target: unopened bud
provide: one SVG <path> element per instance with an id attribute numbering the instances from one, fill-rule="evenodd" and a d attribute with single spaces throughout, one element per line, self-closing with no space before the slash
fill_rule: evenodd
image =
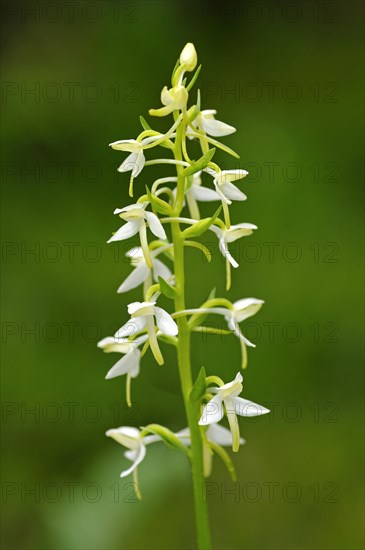
<path id="1" fill-rule="evenodd" d="M 180 64 L 185 66 L 185 70 L 190 72 L 194 70 L 197 65 L 197 54 L 194 45 L 191 43 L 187 43 L 183 50 L 182 51 L 180 57 Z"/>

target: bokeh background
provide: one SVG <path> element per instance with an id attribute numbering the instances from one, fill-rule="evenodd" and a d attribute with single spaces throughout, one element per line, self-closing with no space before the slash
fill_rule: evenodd
<path id="1" fill-rule="evenodd" d="M 107 148 L 112 140 L 136 137 L 140 130 L 138 116 L 160 105 L 159 95 L 185 42 L 194 41 L 203 69 L 198 81 L 204 108 L 217 108 L 219 117 L 238 129 L 224 141 L 242 155 L 238 163 L 218 151 L 216 159 L 226 167 L 246 167 L 251 173 L 241 185 L 249 200 L 232 206 L 232 220 L 256 223 L 260 229 L 233 249 L 241 265 L 234 273 L 229 299 L 254 296 L 267 301 L 260 314 L 242 326 L 258 346 L 249 352 L 249 366 L 244 379 L 246 397 L 270 407 L 273 413 L 257 420 L 241 419 L 241 431 L 248 443 L 234 459 L 239 481 L 235 487 L 217 457 L 208 489 L 213 541 L 217 549 L 362 549 L 363 442 L 362 315 L 362 249 L 361 244 L 362 180 L 363 2 L 349 1 L 248 2 L 106 1 L 2 2 L 2 222 L 3 226 L 2 359 L 2 460 L 3 549 L 178 549 L 194 547 L 194 524 L 189 470 L 184 458 L 160 444 L 150 448 L 139 474 L 144 500 L 136 503 L 131 483 L 118 477 L 125 464 L 123 449 L 103 435 L 109 427 L 157 422 L 176 430 L 186 426 L 173 350 L 164 347 L 165 367 L 157 367 L 149 353 L 143 361 L 142 374 L 133 385 L 134 407 L 129 411 L 124 404 L 124 379 L 103 380 L 115 357 L 101 353 L 95 344 L 127 320 L 126 304 L 140 297 L 139 289 L 126 296 L 114 293 L 131 268 L 122 255 L 135 241 L 112 247 L 104 243 L 118 225 L 111 212 L 129 203 L 127 177 L 115 171 L 124 155 Z M 193 372 L 202 366 L 230 381 L 239 369 L 240 349 L 234 338 L 194 337 Z M 189 306 L 198 306 L 214 286 L 224 295 L 224 265 L 211 235 L 203 239 L 214 251 L 212 265 L 205 264 L 196 250 L 187 251 Z M 135 183 L 137 193 L 157 177 L 171 172 L 147 167 Z M 155 127 L 167 129 L 167 120 L 151 120 Z"/>

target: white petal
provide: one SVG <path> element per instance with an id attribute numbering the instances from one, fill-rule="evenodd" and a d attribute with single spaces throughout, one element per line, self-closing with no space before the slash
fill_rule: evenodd
<path id="1" fill-rule="evenodd" d="M 115 338 L 119 339 L 128 337 L 134 335 L 143 330 L 146 326 L 146 317 L 137 317 L 131 319 L 120 328 L 115 334 Z"/>
<path id="2" fill-rule="evenodd" d="M 259 416 L 270 412 L 270 410 L 262 406 L 255 403 L 239 397 L 232 398 L 235 413 L 240 416 L 249 417 Z"/>
<path id="3" fill-rule="evenodd" d="M 144 166 L 145 162 L 145 158 L 144 155 L 143 150 L 140 150 L 135 160 L 135 164 L 133 169 L 132 172 L 132 177 L 135 178 L 137 177 L 142 170 Z"/>
<path id="4" fill-rule="evenodd" d="M 155 305 L 155 302 L 151 301 L 145 302 L 140 302 L 136 301 L 138 302 L 133 302 L 129 304 L 128 305 L 128 312 L 131 316 L 141 310 L 148 308 Z"/>
<path id="5" fill-rule="evenodd" d="M 139 149 L 140 151 L 140 146 L 136 140 L 132 139 L 128 140 L 120 140 L 110 143 L 109 146 L 113 148 L 115 150 L 125 151 L 133 153 L 138 153 Z"/>
<path id="6" fill-rule="evenodd" d="M 201 115 L 204 117 L 212 115 L 215 116 L 217 113 L 218 112 L 214 109 L 206 109 L 201 111 Z"/>
<path id="7" fill-rule="evenodd" d="M 219 248 L 223 256 L 226 257 L 233 267 L 236 268 L 239 266 L 238 262 L 235 260 L 229 251 L 228 246 L 224 239 L 223 238 L 219 240 Z"/>
<path id="8" fill-rule="evenodd" d="M 233 329 L 236 336 L 242 340 L 247 346 L 256 348 L 256 345 L 247 339 L 242 333 L 239 328 L 239 326 L 240 325 L 236 324 L 234 329 Z"/>
<path id="9" fill-rule="evenodd" d="M 134 379 L 138 375 L 139 371 L 139 365 L 141 353 L 139 349 L 136 348 L 131 350 L 114 365 L 108 372 L 106 376 L 106 379 L 114 378 L 118 376 L 123 375 L 129 372 Z"/>
<path id="10" fill-rule="evenodd" d="M 154 279 L 157 283 L 159 276 L 163 278 L 167 282 L 171 276 L 172 278 L 172 274 L 169 268 L 161 261 L 157 259 L 153 259 L 153 269 Z"/>
<path id="11" fill-rule="evenodd" d="M 206 437 L 207 435 L 208 440 L 218 444 L 222 446 L 232 446 L 232 435 L 230 430 L 218 424 L 213 424 L 209 426 L 206 432 Z M 240 443 L 244 445 L 245 441 L 243 438 L 240 438 Z"/>
<path id="12" fill-rule="evenodd" d="M 157 325 L 161 332 L 167 335 L 174 336 L 178 335 L 178 326 L 170 315 L 163 309 L 155 305 L 155 311 L 156 321 Z"/>
<path id="13" fill-rule="evenodd" d="M 140 445 L 140 432 L 138 428 L 131 427 L 127 426 L 122 426 L 122 427 L 111 429 L 106 432 L 106 436 L 111 437 L 120 444 L 130 449 L 137 449 Z"/>
<path id="14" fill-rule="evenodd" d="M 159 238 L 163 240 L 167 239 L 167 237 L 163 227 L 160 221 L 156 215 L 154 213 L 150 212 L 146 212 L 145 215 L 149 225 L 149 227 L 152 233 Z"/>
<path id="15" fill-rule="evenodd" d="M 259 299 L 253 298 L 246 298 L 237 301 L 233 303 L 234 310 L 234 314 L 235 320 L 239 323 L 257 313 L 261 308 L 265 301 Z"/>
<path id="16" fill-rule="evenodd" d="M 134 152 L 129 155 L 126 158 L 123 162 L 118 168 L 118 172 L 122 172 L 120 173 L 131 171 L 134 169 L 139 152 Z"/>
<path id="17" fill-rule="evenodd" d="M 225 232 L 225 240 L 228 242 L 233 242 L 238 239 L 243 237 L 251 235 L 253 232 L 253 230 L 257 229 L 257 226 L 253 224 L 247 223 L 242 223 L 240 224 L 234 225 L 230 227 L 230 229 Z"/>
<path id="18" fill-rule="evenodd" d="M 201 202 L 210 202 L 220 200 L 220 198 L 218 194 L 215 190 L 199 185 L 197 185 L 193 184 L 190 191 L 195 199 Z"/>
<path id="19" fill-rule="evenodd" d="M 207 425 L 219 422 L 223 417 L 224 413 L 222 401 L 221 397 L 217 393 L 205 406 L 202 415 L 199 421 L 199 425 Z"/>
<path id="20" fill-rule="evenodd" d="M 139 448 L 137 452 L 135 454 L 135 460 L 131 467 L 125 471 L 121 472 L 120 477 L 125 477 L 132 473 L 143 460 L 145 458 L 146 452 L 146 447 L 141 443 Z"/>
<path id="21" fill-rule="evenodd" d="M 222 191 L 226 198 L 231 199 L 229 200 L 243 201 L 247 199 L 247 196 L 242 192 L 233 184 L 229 182 L 225 183 L 223 183 L 220 187 Z"/>
<path id="22" fill-rule="evenodd" d="M 120 228 L 116 231 L 116 233 L 106 242 L 109 243 L 111 242 L 125 240 L 132 237 L 138 233 L 139 229 L 139 224 L 136 222 L 127 222 Z"/>
<path id="23" fill-rule="evenodd" d="M 222 184 L 240 179 L 248 175 L 248 171 L 241 169 L 234 169 L 232 170 L 223 170 L 223 171 L 219 173 L 218 172 L 216 177 L 218 178 L 221 184 Z"/>
<path id="24" fill-rule="evenodd" d="M 149 270 L 145 263 L 142 263 L 135 268 L 119 287 L 117 291 L 119 293 L 123 293 L 135 288 L 139 286 L 143 282 L 148 278 Z"/>
<path id="25" fill-rule="evenodd" d="M 172 103 L 173 103 L 174 99 L 171 93 L 167 87 L 166 85 L 162 90 L 161 93 L 161 103 L 166 106 Z"/>
<path id="26" fill-rule="evenodd" d="M 204 129 L 207 134 L 216 137 L 229 135 L 235 132 L 236 130 L 235 128 L 221 121 L 208 117 L 202 117 L 202 124 Z"/>
<path id="27" fill-rule="evenodd" d="M 191 443 L 191 439 L 190 432 L 189 428 L 185 428 L 175 433 L 175 434 L 184 445 L 189 446 Z"/>
<path id="28" fill-rule="evenodd" d="M 112 352 L 116 352 L 124 354 L 128 353 L 133 345 L 130 341 L 127 340 L 123 341 L 119 340 L 114 337 L 107 337 L 100 341 L 97 345 L 100 348 L 104 350 L 104 352 L 108 353 Z"/>

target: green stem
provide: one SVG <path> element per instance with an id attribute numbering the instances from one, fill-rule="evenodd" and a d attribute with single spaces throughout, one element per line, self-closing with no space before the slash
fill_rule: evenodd
<path id="1" fill-rule="evenodd" d="M 184 402 L 191 439 L 191 460 L 196 522 L 198 546 L 200 550 L 210 550 L 211 546 L 207 504 L 203 496 L 204 485 L 203 450 L 203 443 L 198 422 L 199 418 L 198 405 L 190 401 L 189 396 L 193 385 L 190 356 L 190 330 L 185 316 L 178 319 L 178 326 L 179 330 L 177 350 L 179 371 Z M 181 236 L 181 230 L 178 222 L 173 222 L 172 227 L 172 236 L 174 251 L 174 265 L 176 290 L 175 305 L 175 311 L 185 310 L 185 280 L 184 257 L 184 241 Z M 177 198 L 175 206 L 175 215 L 179 216 L 183 206 L 185 187 L 185 178 L 181 175 L 182 167 L 177 164 L 178 184 Z M 175 160 L 181 160 L 181 150 L 183 126 L 178 128 L 175 145 Z"/>

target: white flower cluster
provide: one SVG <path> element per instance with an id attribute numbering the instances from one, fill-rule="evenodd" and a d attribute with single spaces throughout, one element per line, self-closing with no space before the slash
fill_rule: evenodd
<path id="1" fill-rule="evenodd" d="M 232 303 L 213 294 L 198 308 L 187 309 L 181 299 L 182 288 L 175 269 L 181 253 L 164 230 L 178 228 L 182 250 L 187 246 L 198 248 L 211 260 L 209 250 L 196 238 L 209 230 L 218 238 L 219 250 L 226 260 L 227 290 L 231 283 L 231 266 L 237 269 L 238 263 L 229 252 L 229 244 L 252 233 L 258 227 L 250 222 L 231 225 L 229 207 L 233 201 L 244 201 L 247 197 L 234 183 L 249 174 L 244 169 L 223 170 L 212 160 L 217 148 L 237 158 L 238 154 L 214 138 L 232 134 L 236 128 L 216 119 L 216 110 L 201 110 L 199 91 L 196 103 L 188 107 L 190 91 L 200 71 L 197 67 L 197 55 L 193 44 L 188 43 L 183 50 L 173 72 L 170 87 L 165 86 L 161 93 L 162 107 L 148 111 L 151 116 L 162 117 L 172 114 L 174 121 L 167 133 L 156 131 L 141 117 L 143 130 L 137 138 L 114 141 L 110 146 L 115 150 L 130 153 L 118 168 L 119 172 L 130 172 L 129 195 L 133 197 L 134 181 L 149 165 L 166 164 L 174 166 L 175 175 L 158 179 L 137 201 L 114 211 L 125 223 L 111 236 L 108 243 L 126 240 L 138 235 L 140 243 L 126 254 L 134 268 L 118 289 L 118 293 L 124 293 L 143 284 L 143 301 L 130 303 L 128 307 L 129 318 L 113 336 L 106 337 L 97 345 L 105 351 L 119 353 L 121 357 L 106 374 L 107 379 L 126 375 L 127 404 L 131 405 L 131 379 L 139 376 L 141 360 L 149 347 L 158 365 L 164 363 L 160 342 L 179 347 L 180 323 L 183 319 L 185 330 L 192 332 L 210 330 L 203 323 L 208 315 L 215 314 L 223 317 L 226 324 L 224 330 L 217 329 L 212 332 L 233 333 L 241 341 L 243 369 L 247 364 L 247 346 L 255 347 L 241 332 L 240 323 L 258 312 L 264 301 L 254 298 L 245 298 Z M 235 452 L 244 441 L 240 436 L 237 415 L 249 417 L 269 413 L 268 409 L 238 396 L 242 391 L 242 376 L 239 372 L 233 381 L 225 384 L 218 376 L 206 376 L 203 368 L 191 390 L 198 412 L 196 428 L 200 432 L 204 449 L 204 473 L 209 476 L 214 451 L 224 460 L 231 473 L 233 468 L 228 455 L 222 447 L 231 446 Z M 134 472 L 146 455 L 146 447 L 151 443 L 163 441 L 187 454 L 192 459 L 192 426 L 176 433 L 155 423 L 140 429 L 128 426 L 108 430 L 106 434 L 128 449 L 124 455 L 133 464 L 121 473 L 122 477 Z M 220 202 L 220 208 L 209 218 L 201 219 L 199 202 Z M 171 151 L 172 157 L 146 160 L 145 151 L 158 146 Z M 199 143 L 202 157 L 194 160 L 190 158 L 187 148 L 188 140 Z M 174 311 L 170 314 L 157 304 L 161 294 L 174 302 Z M 217 424 L 227 417 L 229 429 Z M 185 74 L 197 70 L 188 84 Z M 188 209 L 189 216 L 183 217 L 183 209 Z"/>

